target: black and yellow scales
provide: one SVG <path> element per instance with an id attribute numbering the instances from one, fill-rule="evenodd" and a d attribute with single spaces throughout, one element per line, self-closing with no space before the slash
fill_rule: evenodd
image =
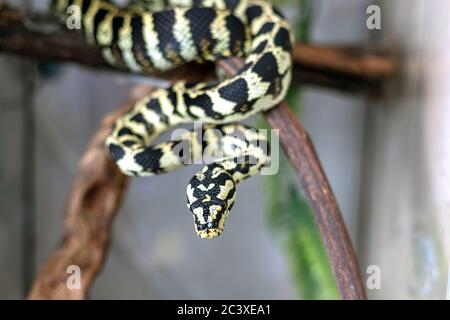
<path id="1" fill-rule="evenodd" d="M 131 1 L 127 6 L 121 7 L 109 1 L 99 0 L 53 0 L 52 11 L 64 17 L 69 6 L 76 5 L 81 13 L 81 23 L 85 39 L 98 47 L 104 57 L 111 65 L 135 72 L 143 72 L 155 70 L 168 70 L 191 61 L 206 62 L 229 57 L 245 57 L 245 65 L 235 76 L 210 83 L 197 83 L 177 82 L 168 88 L 156 90 L 135 104 L 133 109 L 117 120 L 106 143 L 111 156 L 123 173 L 134 176 L 147 176 L 171 171 L 186 165 L 185 148 L 180 148 L 180 144 L 187 144 L 194 159 L 206 149 L 212 154 L 221 155 L 192 178 L 187 188 L 187 201 L 194 218 L 197 234 L 203 238 L 213 238 L 221 234 L 230 209 L 233 205 L 236 193 L 236 184 L 257 173 L 270 162 L 267 148 L 263 148 L 267 139 L 266 135 L 240 124 L 232 123 L 274 106 L 284 98 L 290 84 L 292 67 L 291 48 L 294 40 L 288 24 L 279 11 L 266 1 L 260 0 L 169 0 Z M 204 135 L 200 136 L 196 130 L 189 131 L 173 141 L 156 144 L 151 144 L 162 132 L 177 125 L 200 120 L 204 125 Z"/>

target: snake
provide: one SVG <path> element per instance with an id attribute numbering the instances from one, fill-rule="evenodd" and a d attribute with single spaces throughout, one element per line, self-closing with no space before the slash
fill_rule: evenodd
<path id="1" fill-rule="evenodd" d="M 267 134 L 238 122 L 275 106 L 286 96 L 292 78 L 292 51 L 294 36 L 287 21 L 279 9 L 264 0 L 134 0 L 122 5 L 103 0 L 53 0 L 50 10 L 61 17 L 68 19 L 74 8 L 78 10 L 82 35 L 87 42 L 96 46 L 104 59 L 114 67 L 137 73 L 150 73 L 156 71 L 167 71 L 189 62 L 206 63 L 233 57 L 243 58 L 244 64 L 234 76 L 226 77 L 219 75 L 216 80 L 201 82 L 176 81 L 168 87 L 157 89 L 134 103 L 131 109 L 116 120 L 106 141 L 106 146 L 110 157 L 124 174 L 131 176 L 150 176 L 172 171 L 192 163 L 192 159 L 208 160 L 207 164 L 191 179 L 187 187 L 187 205 L 191 212 L 197 235 L 201 238 L 215 238 L 223 232 L 227 218 L 236 198 L 236 187 L 242 181 L 258 173 L 271 162 Z M 154 142 L 163 132 L 185 124 L 201 122 L 200 129 L 185 130 L 177 137 L 158 143 Z"/>

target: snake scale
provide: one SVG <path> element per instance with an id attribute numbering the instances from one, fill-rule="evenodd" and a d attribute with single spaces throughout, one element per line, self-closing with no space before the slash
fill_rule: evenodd
<path id="1" fill-rule="evenodd" d="M 193 158 L 204 155 L 205 150 L 218 156 L 193 177 L 187 187 L 187 204 L 193 215 L 197 234 L 202 238 L 213 238 L 221 234 L 235 199 L 237 183 L 257 173 L 270 162 L 269 149 L 261 147 L 267 143 L 266 135 L 236 122 L 274 106 L 284 98 L 291 81 L 292 62 L 291 51 L 294 38 L 288 24 L 280 12 L 269 3 L 263 0 L 133 0 L 123 7 L 106 0 L 53 0 L 51 10 L 66 18 L 70 7 L 74 5 L 79 9 L 83 34 L 87 41 L 97 46 L 105 60 L 115 67 L 137 72 L 165 71 L 192 61 L 203 63 L 230 57 L 244 57 L 245 65 L 235 76 L 210 82 L 193 83 L 181 81 L 175 82 L 168 88 L 158 89 L 136 103 L 130 111 L 117 120 L 106 142 L 111 157 L 123 173 L 133 176 L 149 176 L 171 171 L 186 165 L 186 146 Z M 202 136 L 197 130 L 187 131 L 179 137 L 171 141 L 152 144 L 161 133 L 175 126 L 200 120 L 203 124 Z"/>

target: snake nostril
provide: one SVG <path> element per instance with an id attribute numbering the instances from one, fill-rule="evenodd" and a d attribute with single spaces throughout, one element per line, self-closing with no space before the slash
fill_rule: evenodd
<path id="1" fill-rule="evenodd" d="M 206 225 L 204 224 L 198 224 L 197 226 L 197 230 L 202 230 L 206 229 Z"/>

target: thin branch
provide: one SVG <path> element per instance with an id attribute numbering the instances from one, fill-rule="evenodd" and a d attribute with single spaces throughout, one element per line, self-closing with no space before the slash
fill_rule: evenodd
<path id="1" fill-rule="evenodd" d="M 280 105 L 264 113 L 265 118 L 271 127 L 278 130 L 280 141 L 301 182 L 303 190 L 309 201 L 317 225 L 327 252 L 341 298 L 347 300 L 366 299 L 365 291 L 358 265 L 358 261 L 335 197 L 307 132 L 297 119 L 290 111 L 284 100 Z M 218 63 L 229 75 L 235 74 L 243 65 L 243 61 L 239 59 L 228 59 Z"/>
<path id="2" fill-rule="evenodd" d="M 296 66 L 293 79 L 301 83 L 321 86 L 351 92 L 366 92 L 378 94 L 383 80 L 395 72 L 396 66 L 394 59 L 388 54 L 378 49 L 369 49 L 346 47 L 337 47 L 315 46 L 296 44 L 294 51 L 294 61 Z M 0 52 L 8 53 L 41 61 L 49 61 L 72 62 L 91 67 L 117 71 L 103 60 L 96 48 L 87 44 L 79 33 L 66 30 L 52 15 L 26 15 L 16 10 L 5 8 L 0 10 Z M 158 78 L 172 79 L 174 75 L 178 76 L 182 73 L 188 73 L 195 69 L 198 74 L 212 73 L 211 65 L 197 65 L 189 64 L 175 70 L 163 73 L 159 72 L 151 73 Z"/>
<path id="3" fill-rule="evenodd" d="M 395 70 L 395 62 L 387 50 L 376 48 L 369 49 L 352 46 L 343 47 L 331 46 L 325 47 L 301 44 L 296 44 L 293 51 L 293 57 L 296 64 L 301 67 L 314 69 L 323 71 L 367 80 L 368 81 L 374 81 L 386 78 L 392 75 Z"/>
<path id="4" fill-rule="evenodd" d="M 350 238 L 333 192 L 322 167 L 314 147 L 307 132 L 297 119 L 290 111 L 285 101 L 278 106 L 264 113 L 265 118 L 271 127 L 279 130 L 280 141 L 289 159 L 301 182 L 302 188 L 309 201 L 313 214 L 327 252 L 328 256 L 335 278 L 340 297 L 345 300 L 362 300 L 367 298 L 360 272 L 357 257 L 351 243 Z"/>

